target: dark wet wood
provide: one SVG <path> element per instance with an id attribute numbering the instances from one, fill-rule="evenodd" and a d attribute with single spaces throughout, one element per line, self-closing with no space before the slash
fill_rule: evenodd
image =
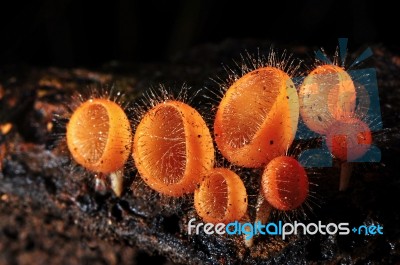
<path id="1" fill-rule="evenodd" d="M 372 236 L 294 236 L 285 241 L 277 237 L 257 237 L 252 248 L 247 250 L 241 237 L 187 235 L 187 221 L 196 216 L 190 196 L 180 200 L 160 197 L 139 180 L 131 159 L 125 169 L 125 188 L 121 198 L 115 197 L 111 191 L 100 193 L 95 191 L 94 176 L 71 162 L 64 140 L 65 125 L 74 94 L 83 90 L 90 92 L 99 87 L 106 88 L 112 83 L 115 87 L 114 92 L 122 91 L 127 95 L 123 98 L 133 107 L 136 97 L 152 86 L 156 91 L 158 82 L 170 87 L 180 88 L 184 82 L 195 91 L 205 87 L 212 89 L 217 86 L 208 78 L 225 77 L 226 73 L 220 64 L 233 65 L 232 59 L 238 59 L 245 48 L 251 50 L 258 46 L 269 48 L 268 44 L 255 41 L 241 42 L 228 41 L 217 45 L 207 45 L 177 56 L 174 61 L 167 64 L 139 65 L 106 65 L 94 70 L 48 68 L 44 69 L 22 66 L 7 66 L 0 70 L 0 125 L 12 124 L 0 135 L 0 264 L 68 264 L 89 262 L 95 264 L 124 264 L 140 259 L 141 251 L 158 256 L 152 258 L 165 263 L 161 256 L 176 263 L 189 264 L 240 264 L 311 263 L 392 263 L 400 259 L 400 209 L 397 205 L 400 188 L 398 165 L 400 151 L 398 126 L 400 119 L 400 55 L 394 54 L 380 46 L 373 47 L 375 58 L 371 64 L 377 69 L 384 130 L 375 133 L 375 140 L 382 153 L 382 163 L 366 163 L 355 166 L 349 189 L 339 193 L 339 167 L 312 170 L 311 181 L 319 186 L 312 187 L 317 199 L 313 199 L 312 212 L 305 209 L 306 219 L 301 212 L 287 216 L 275 212 L 272 220 L 283 218 L 308 222 L 320 220 L 324 223 L 348 222 L 352 225 L 376 223 L 384 226 L 384 236 Z M 240 171 L 250 195 L 249 204 L 256 205 L 259 172 Z M 191 101 L 205 113 L 210 112 L 199 96 Z M 312 49 L 301 47 L 294 50 L 303 58 L 312 53 Z M 129 107 L 128 112 L 132 121 L 139 114 Z M 254 216 L 255 210 L 251 208 L 250 215 Z"/>

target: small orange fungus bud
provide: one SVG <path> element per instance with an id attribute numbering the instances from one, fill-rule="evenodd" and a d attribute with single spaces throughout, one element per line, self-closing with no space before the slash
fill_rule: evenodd
<path id="1" fill-rule="evenodd" d="M 146 113 L 138 125 L 134 138 L 133 149 L 133 157 L 137 168 L 143 180 L 152 188 L 161 193 L 172 196 L 180 196 L 186 193 L 193 192 L 196 186 L 200 181 L 202 176 L 213 167 L 214 161 L 214 151 L 212 139 L 209 130 L 200 114 L 194 109 L 185 103 L 170 100 L 157 105 Z"/>
<path id="2" fill-rule="evenodd" d="M 289 76 L 280 69 L 273 67 L 263 67 L 248 73 L 232 84 L 221 101 L 216 114 L 214 125 L 215 140 L 221 153 L 231 162 L 237 165 L 241 166 L 254 168 L 263 166 L 270 160 L 277 156 L 283 155 L 292 142 L 296 133 L 299 114 L 299 106 L 297 93 L 293 83 Z"/>
<path id="3" fill-rule="evenodd" d="M 130 124 L 128 119 L 122 108 L 116 103 L 110 100 L 96 98 L 98 99 L 91 99 L 81 104 L 72 115 L 67 126 L 67 133 L 66 135 L 68 148 L 76 162 L 88 169 L 95 172 L 110 173 L 122 168 L 128 158 L 131 148 L 131 142 L 132 136 Z"/>
<path id="4" fill-rule="evenodd" d="M 337 120 L 347 118 L 354 115 L 356 103 L 356 90 L 353 82 L 350 76 L 343 68 L 333 65 L 322 65 L 313 70 L 304 80 L 299 90 L 300 112 L 303 120 L 308 127 L 313 131 L 324 135 L 329 126 Z"/>
<path id="5" fill-rule="evenodd" d="M 327 145 L 331 153 L 336 157 L 343 161 L 347 161 L 351 162 L 363 156 L 369 149 L 371 145 L 372 141 L 372 137 L 371 132 L 367 124 L 360 120 L 355 118 L 350 118 L 334 122 L 327 130 L 326 137 Z"/>
<path id="6" fill-rule="evenodd" d="M 304 202 L 308 195 L 309 187 L 308 177 L 303 167 L 299 163 L 298 161 L 293 158 L 286 156 L 280 156 L 269 162 L 262 176 L 262 189 L 265 199 L 276 209 L 285 211 L 288 210 L 292 210 L 300 206 Z"/>
<path id="7" fill-rule="evenodd" d="M 198 188 L 196 189 L 194 197 L 194 204 L 198 214 L 205 222 L 216 223 L 228 223 L 242 218 L 246 212 L 248 203 L 246 189 L 240 177 L 231 170 L 223 168 L 214 168 L 205 177 Z"/>

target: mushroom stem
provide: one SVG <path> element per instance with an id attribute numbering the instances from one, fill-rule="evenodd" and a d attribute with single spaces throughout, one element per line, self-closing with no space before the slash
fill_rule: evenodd
<path id="1" fill-rule="evenodd" d="M 259 194 L 257 201 L 256 210 L 256 215 L 255 222 L 261 221 L 259 222 L 264 223 L 268 220 L 272 210 L 272 207 L 267 201 L 262 194 Z"/>
<path id="2" fill-rule="evenodd" d="M 257 200 L 256 209 L 256 215 L 254 225 L 258 223 L 258 222 L 262 224 L 266 223 L 269 218 L 270 215 L 272 210 L 272 206 L 265 200 L 264 196 L 260 193 L 258 196 Z M 249 248 L 253 246 L 254 237 L 255 235 L 251 238 L 250 239 L 246 239 L 246 235 L 244 235 L 245 246 Z M 249 221 L 250 219 L 248 215 L 246 215 L 245 221 Z"/>
<path id="3" fill-rule="evenodd" d="M 339 187 L 339 191 L 344 191 L 348 188 L 350 179 L 353 169 L 353 163 L 349 162 L 343 162 L 341 163 L 340 182 Z"/>
<path id="4" fill-rule="evenodd" d="M 253 243 L 253 241 L 254 237 L 252 237 L 248 239 L 246 234 L 243 234 L 243 236 L 244 242 L 246 247 L 248 248 L 252 247 Z M 246 213 L 242 220 L 242 223 L 250 223 L 250 217 L 248 213 Z M 251 232 L 249 227 L 247 227 L 245 228 L 246 232 Z"/>
<path id="5" fill-rule="evenodd" d="M 111 189 L 112 189 L 117 197 L 120 197 L 122 193 L 123 189 L 123 180 L 124 176 L 123 173 L 123 169 L 122 169 L 111 173 L 109 176 Z"/>

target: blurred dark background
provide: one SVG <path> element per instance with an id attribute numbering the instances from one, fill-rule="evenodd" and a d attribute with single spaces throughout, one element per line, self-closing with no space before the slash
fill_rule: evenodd
<path id="1" fill-rule="evenodd" d="M 312 0 L 290 2 L 284 1 L 267 2 L 268 8 L 261 6 L 261 1 L 247 1 L 237 4 L 226 1 L 200 0 L 185 1 L 125 0 L 112 1 L 48 0 L 33 0 L 24 2 L 18 1 L 2 1 L 0 5 L 0 65 L 25 63 L 36 66 L 85 67 L 95 67 L 113 60 L 137 63 L 163 61 L 170 59 L 177 51 L 184 51 L 194 46 L 206 43 L 214 43 L 229 39 L 259 39 L 296 45 L 304 45 L 331 48 L 337 46 L 337 37 L 348 37 L 350 46 L 354 47 L 376 43 L 381 43 L 389 47 L 399 47 L 399 41 L 392 38 L 392 34 L 387 33 L 389 28 L 397 28 L 397 19 L 396 8 L 387 5 L 382 1 L 375 3 L 368 3 L 360 0 L 340 1 L 328 0 L 324 1 Z"/>

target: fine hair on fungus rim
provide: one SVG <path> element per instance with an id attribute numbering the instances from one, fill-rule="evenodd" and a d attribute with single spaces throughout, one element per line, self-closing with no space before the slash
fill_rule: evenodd
<path id="1" fill-rule="evenodd" d="M 372 136 L 371 131 L 380 128 L 380 111 L 378 94 L 374 70 L 370 68 L 359 68 L 358 66 L 365 63 L 367 58 L 372 55 L 371 49 L 367 49 L 350 64 L 346 64 L 347 54 L 347 40 L 339 38 L 339 45 L 331 61 L 323 50 L 316 52 L 315 66 L 302 83 L 299 90 L 300 108 L 301 118 L 309 129 L 323 136 L 330 154 L 339 161 L 341 166 L 339 190 L 345 190 L 348 185 L 354 162 L 359 162 L 380 159 L 380 152 L 372 147 Z M 376 123 L 371 127 L 366 124 Z M 371 149 L 367 156 L 362 157 Z"/>
<path id="2" fill-rule="evenodd" d="M 275 158 L 269 162 L 264 171 L 262 176 L 261 187 L 265 199 L 276 209 L 284 211 L 293 210 L 300 206 L 307 198 L 309 191 L 309 183 L 306 171 L 304 169 L 297 160 L 288 156 L 281 156 Z"/>
<path id="3" fill-rule="evenodd" d="M 67 125 L 67 131 L 66 135 L 68 147 L 75 161 L 91 171 L 107 174 L 122 168 L 127 160 L 130 153 L 131 137 L 131 130 L 129 120 L 121 107 L 116 103 L 106 99 L 97 98 L 93 99 L 89 99 L 77 108 L 71 117 Z"/>
<path id="4" fill-rule="evenodd" d="M 205 121 L 199 113 L 192 107 L 178 99 L 173 99 L 169 97 L 158 100 L 152 100 L 154 106 L 143 114 L 139 123 L 136 127 L 133 143 L 133 158 L 137 169 L 142 179 L 153 189 L 163 194 L 176 197 L 193 192 L 204 174 L 214 166 L 214 149 L 211 135 Z M 164 90 L 164 95 L 167 95 Z"/>
<path id="5" fill-rule="evenodd" d="M 130 122 L 125 112 L 127 108 L 121 99 L 123 95 L 119 92 L 114 92 L 113 88 L 104 88 L 98 89 L 90 88 L 83 94 L 73 94 L 70 109 L 70 116 L 66 125 L 66 131 L 65 136 L 68 149 L 74 161 L 89 171 L 94 173 L 96 186 L 96 190 L 103 192 L 106 186 L 110 186 L 117 196 L 122 195 L 123 187 L 124 167 L 129 157 L 131 151 L 132 139 L 132 132 Z M 106 177 L 109 177 L 110 183 L 106 184 Z"/>
<path id="6" fill-rule="evenodd" d="M 278 59 L 275 51 L 270 51 L 268 59 L 261 57 L 255 58 L 249 55 L 250 64 L 243 63 L 242 75 L 236 75 L 228 85 L 224 84 L 226 91 L 217 108 L 214 123 L 214 135 L 217 146 L 222 155 L 235 165 L 252 168 L 262 167 L 270 160 L 277 156 L 285 154 L 293 140 L 296 133 L 299 114 L 299 103 L 296 88 L 287 71 L 294 71 L 292 59 L 284 57 Z"/>
<path id="7" fill-rule="evenodd" d="M 290 219 L 294 214 L 303 213 L 308 208 L 309 184 L 308 177 L 301 165 L 289 155 L 296 132 L 300 108 L 297 92 L 285 62 L 278 62 L 276 54 L 272 52 L 266 60 L 249 56 L 248 63 L 241 67 L 241 75 L 236 74 L 229 76 L 229 82 L 220 87 L 226 92 L 217 106 L 213 129 L 216 143 L 219 149 L 217 162 L 215 162 L 213 140 L 203 116 L 186 101 L 187 90 L 183 88 L 185 96 L 176 98 L 162 87 L 157 91 L 153 91 L 144 106 L 132 110 L 136 123 L 133 130 L 134 136 L 128 149 L 133 150 L 130 162 L 134 162 L 137 169 L 138 180 L 147 190 L 154 189 L 149 195 L 160 194 L 171 201 L 188 202 L 193 198 L 193 208 L 204 221 L 213 223 L 238 221 L 263 220 L 256 216 L 285 215 Z M 351 84 L 344 86 L 344 91 L 328 95 L 326 108 L 336 121 L 349 118 L 357 109 Z M 109 137 L 109 125 L 103 123 L 106 119 L 101 115 L 108 110 L 100 104 L 106 99 L 94 98 L 83 102 L 79 108 L 94 101 L 97 105 L 85 115 L 93 118 L 93 123 L 103 137 Z M 334 135 L 329 149 L 336 158 L 344 161 L 348 158 L 343 146 L 347 146 L 347 140 Z M 244 178 L 246 186 L 238 175 L 230 170 L 222 168 L 215 168 L 215 164 L 220 164 L 220 158 L 226 162 L 226 167 L 260 174 Z M 348 76 L 335 69 L 341 67 L 328 65 L 323 67 L 334 69 L 340 81 L 347 84 L 349 80 Z M 179 212 L 183 207 L 166 206 L 162 200 L 161 205 L 174 213 Z M 248 201 L 246 187 L 252 192 L 261 196 L 250 195 L 250 209 L 247 213 Z M 107 148 L 103 145 L 89 144 L 99 150 L 98 157 Z M 367 144 L 371 144 L 371 132 L 362 135 Z M 231 204 L 231 197 L 239 194 L 243 200 Z M 121 172 L 112 171 L 104 174 L 121 176 Z M 329 129 L 324 129 L 324 136 L 319 138 L 329 137 Z M 337 125 L 348 132 L 353 129 Z M 262 198 L 257 203 L 253 203 L 254 198 Z M 361 109 L 367 109 L 369 104 L 365 103 Z M 135 185 L 130 187 L 135 194 Z M 142 191 L 136 190 L 139 197 Z M 88 122 L 87 127 L 94 127 Z M 251 170 L 243 168 L 256 168 Z"/>
<path id="8" fill-rule="evenodd" d="M 195 191 L 194 198 L 194 205 L 198 214 L 204 221 L 216 224 L 217 223 L 228 223 L 237 220 L 241 220 L 247 210 L 248 201 L 246 189 L 240 177 L 234 172 L 226 168 L 215 168 L 209 171 Z"/>
<path id="9" fill-rule="evenodd" d="M 349 74 L 341 67 L 334 65 L 327 64 L 325 65 L 320 65 L 310 72 L 303 82 L 299 89 L 300 111 L 302 118 L 305 123 L 311 130 L 320 134 L 324 135 L 331 124 L 338 120 L 349 118 L 354 115 L 356 104 L 356 88 Z"/>

